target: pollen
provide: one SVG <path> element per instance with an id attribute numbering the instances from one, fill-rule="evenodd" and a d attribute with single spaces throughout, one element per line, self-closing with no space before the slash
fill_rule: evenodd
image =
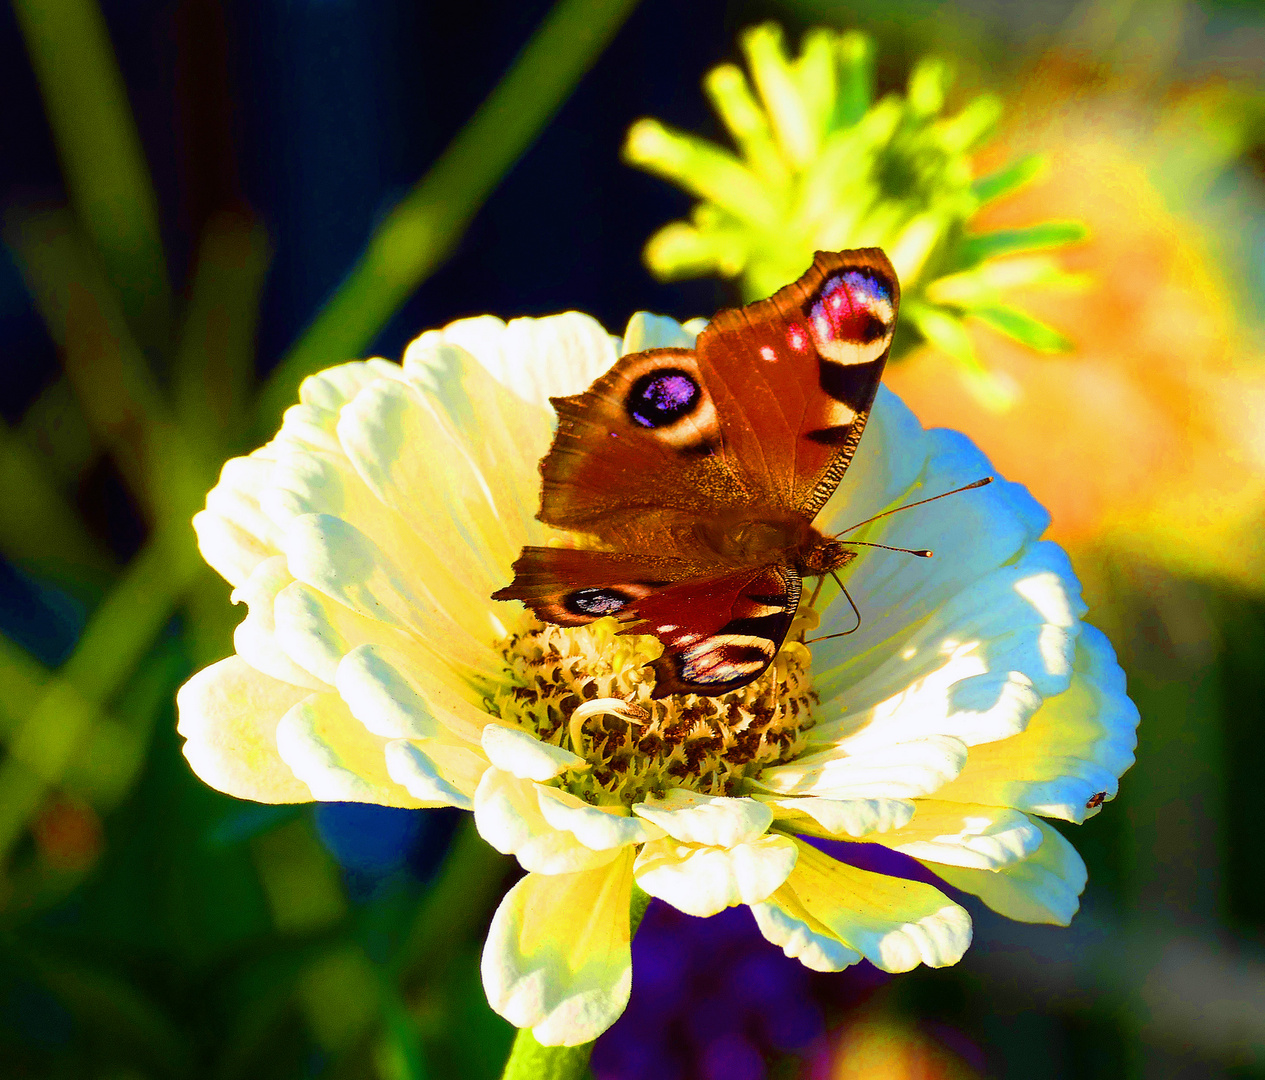
<path id="1" fill-rule="evenodd" d="M 586 759 L 592 767 L 563 777 L 567 789 L 595 804 L 635 803 L 678 786 L 711 795 L 741 794 L 742 780 L 756 778 L 763 769 L 790 760 L 802 751 L 813 722 L 809 650 L 800 642 L 787 640 L 766 672 L 750 684 L 723 696 L 676 695 L 653 700 L 654 672 L 647 666 L 662 650 L 653 636 L 619 634 L 619 624 L 610 618 L 579 627 L 566 628 L 533 620 L 498 645 L 510 673 L 506 685 L 487 703 L 494 714 Z M 584 702 L 618 698 L 621 707 L 580 717 L 574 724 L 571 717 Z"/>

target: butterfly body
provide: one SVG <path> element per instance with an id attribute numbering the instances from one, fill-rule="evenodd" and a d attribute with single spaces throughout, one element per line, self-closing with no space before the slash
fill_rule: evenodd
<path id="1" fill-rule="evenodd" d="M 803 277 L 764 301 L 718 313 L 692 349 L 656 349 L 624 356 L 583 394 L 552 399 L 559 416 L 558 434 L 542 463 L 542 522 L 591 537 L 589 547 L 526 547 L 516 562 L 514 582 L 494 598 L 523 600 L 542 620 L 572 627 L 610 616 L 628 624 L 623 633 L 654 634 L 665 648 L 655 667 L 655 698 L 673 693 L 722 694 L 752 682 L 770 665 L 794 618 L 805 577 L 835 572 L 855 558 L 855 551 L 818 531 L 812 521 L 838 485 L 856 449 L 878 387 L 895 325 L 900 292 L 891 264 L 878 248 L 819 254 Z"/>

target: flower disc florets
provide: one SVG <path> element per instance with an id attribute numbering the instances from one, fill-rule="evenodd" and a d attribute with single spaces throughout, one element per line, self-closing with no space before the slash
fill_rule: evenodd
<path id="1" fill-rule="evenodd" d="M 513 683 L 488 701 L 491 713 L 537 735 L 542 741 L 569 748 L 592 766 L 568 780 L 567 789 L 594 805 L 621 802 L 628 807 L 649 797 L 663 799 L 672 788 L 686 788 L 706 795 L 738 795 L 740 780 L 758 777 L 764 768 L 794 759 L 803 749 L 813 723 L 809 649 L 797 641 L 786 642 L 771 667 L 755 682 L 723 696 L 676 695 L 653 701 L 654 675 L 645 667 L 661 650 L 652 637 L 619 634 L 619 624 L 610 618 L 576 629 L 533 622 L 527 629 L 506 639 L 501 646 Z M 572 721 L 581 704 L 618 699 L 625 707 L 610 707 Z"/>

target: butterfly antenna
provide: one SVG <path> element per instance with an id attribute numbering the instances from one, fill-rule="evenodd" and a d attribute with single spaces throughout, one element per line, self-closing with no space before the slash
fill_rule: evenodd
<path id="1" fill-rule="evenodd" d="M 847 599 L 856 617 L 856 625 L 848 631 L 806 640 L 801 643 L 807 645 L 843 636 L 848 636 L 860 629 L 862 621 L 861 614 L 855 602 L 842 582 L 834 571 L 830 571 L 830 575 L 835 581 L 842 593 Z M 819 580 L 817 592 L 824 581 L 824 577 Z"/>
<path id="2" fill-rule="evenodd" d="M 908 549 L 899 547 L 895 547 L 871 542 L 851 541 L 840 541 L 841 543 L 858 546 L 867 546 L 879 548 L 886 550 L 905 553 L 925 558 L 929 558 L 933 556 L 934 552 L 929 549 Z"/>
<path id="3" fill-rule="evenodd" d="M 835 539 L 882 518 L 946 497 L 966 491 L 985 486 L 993 482 L 994 477 L 988 476 L 964 486 L 888 510 L 874 516 L 847 528 L 836 534 Z M 859 543 L 854 540 L 847 543 Z M 911 552 L 919 555 L 923 552 Z M 868 545 L 881 547 L 883 545 Z"/>

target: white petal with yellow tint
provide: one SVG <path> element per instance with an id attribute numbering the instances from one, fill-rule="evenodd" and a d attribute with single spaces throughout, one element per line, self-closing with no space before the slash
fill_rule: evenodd
<path id="1" fill-rule="evenodd" d="M 497 479 L 484 476 L 467 445 L 466 438 L 456 432 L 417 386 L 402 381 L 382 380 L 362 391 L 343 411 L 338 424 L 339 440 L 360 477 L 383 504 L 401 516 L 417 534 L 448 557 L 451 572 L 473 599 L 484 600 L 495 588 L 517 554 L 515 540 L 500 519 L 491 486 Z"/>
<path id="2" fill-rule="evenodd" d="M 663 837 L 663 831 L 652 823 L 631 815 L 627 807 L 621 804 L 610 806 L 595 806 L 562 789 L 538 785 L 536 791 L 540 809 L 547 822 L 556 829 L 569 831 L 584 845 L 595 850 L 603 850 L 643 843 Z"/>
<path id="3" fill-rule="evenodd" d="M 460 686 L 454 677 L 445 678 L 441 665 L 424 666 L 411 662 L 408 657 L 384 645 L 366 644 L 350 649 L 338 663 L 336 681 L 338 691 L 356 716 L 370 731 L 386 738 L 420 739 L 450 735 L 478 745 L 483 730 L 490 720 L 486 711 L 473 704 L 474 688 Z"/>
<path id="4" fill-rule="evenodd" d="M 322 429 L 332 433 L 339 411 L 365 387 L 382 378 L 399 378 L 403 374 L 400 366 L 380 358 L 364 361 L 352 361 L 326 369 L 304 379 L 299 388 L 299 402 L 315 414 L 320 414 L 319 422 Z"/>
<path id="5" fill-rule="evenodd" d="M 809 913 L 793 890 L 784 885 L 763 902 L 752 906 L 752 913 L 763 936 L 771 943 L 780 947 L 788 958 L 797 959 L 809 969 L 822 972 L 840 971 L 862 959 L 861 954 L 843 943 L 838 937 Z"/>
<path id="6" fill-rule="evenodd" d="M 542 1045 L 579 1045 L 595 1039 L 623 1013 L 631 990 L 630 913 L 633 855 L 626 851 L 604 867 L 583 872 L 548 876 L 529 874 L 509 891 L 494 915 L 482 956 L 481 971 L 485 993 L 494 1010 L 517 1027 L 530 1029 Z"/>
<path id="7" fill-rule="evenodd" d="M 386 645 L 396 652 L 432 669 L 436 678 L 459 689 L 470 682 L 476 673 L 456 667 L 444 656 L 431 653 L 423 642 L 406 632 L 355 612 L 301 581 L 296 581 L 279 592 L 274 604 L 275 638 L 288 657 L 318 679 L 336 686 L 338 668 L 344 656 L 363 645 Z"/>
<path id="8" fill-rule="evenodd" d="M 307 689 L 283 683 L 257 671 L 235 655 L 201 670 L 182 686 L 176 696 L 179 718 L 177 730 L 186 740 L 183 751 L 195 773 L 207 784 L 234 797 L 268 803 L 311 802 L 312 792 L 294 774 L 278 752 L 276 730 L 283 715 L 311 692 Z"/>
<path id="9" fill-rule="evenodd" d="M 782 822 L 786 831 L 816 836 L 857 838 L 902 827 L 913 817 L 915 806 L 912 801 L 893 799 L 833 799 L 814 797 L 793 797 L 779 798 L 757 794 L 756 798 L 772 807 L 776 819 Z"/>
<path id="10" fill-rule="evenodd" d="M 318 800 L 374 803 L 382 805 L 414 808 L 423 805 L 391 778 L 386 767 L 385 752 L 386 741 L 369 733 L 354 717 L 336 694 L 311 694 L 286 712 L 277 726 L 277 749 L 282 759 Z"/>
<path id="11" fill-rule="evenodd" d="M 1118 777 L 1132 764 L 1139 712 L 1126 695 L 1124 676 L 1105 637 L 1094 627 L 1084 623 L 1077 644 L 1073 681 L 1068 691 L 1046 701 L 1030 720 L 1025 731 L 1009 739 L 972 749 L 969 762 L 955 781 L 936 793 L 937 799 L 1012 806 L 1027 812 L 1080 822 L 1097 810 L 1086 805 L 1099 793 L 1112 798 L 1118 789 Z"/>
<path id="12" fill-rule="evenodd" d="M 459 345 L 472 355 L 500 382 L 524 401 L 547 407 L 549 397 L 581 392 L 615 363 L 616 356 L 612 339 L 595 319 L 576 311 L 539 319 L 521 318 L 505 324 L 488 316 L 463 320 L 450 324 L 441 331 L 444 342 Z"/>
<path id="13" fill-rule="evenodd" d="M 282 681 L 305 687 L 312 691 L 333 689 L 329 685 L 314 676 L 288 656 L 277 641 L 274 612 L 276 595 L 293 582 L 283 555 L 267 558 L 257 565 L 243 584 L 234 589 L 231 598 L 234 603 L 248 604 L 248 615 L 234 630 L 234 644 L 237 654 L 259 671 Z"/>
<path id="14" fill-rule="evenodd" d="M 680 788 L 668 790 L 665 798 L 636 804 L 633 808 L 634 813 L 660 827 L 669 835 L 682 842 L 727 847 L 751 841 L 765 832 L 772 820 L 772 810 L 754 799 L 711 796 Z"/>
<path id="15" fill-rule="evenodd" d="M 811 795 L 840 800 L 876 798 L 909 799 L 935 792 L 959 774 L 967 760 L 967 749 L 961 741 L 947 736 L 939 736 L 886 746 L 877 746 L 852 755 L 839 748 L 818 753 L 764 770 L 757 784 L 770 791 L 785 795 Z"/>
<path id="16" fill-rule="evenodd" d="M 474 810 L 472 790 L 463 790 L 446 778 L 434 759 L 421 744 L 405 739 L 396 739 L 386 744 L 384 751 L 388 774 L 394 781 L 402 786 L 416 799 L 428 806 L 453 806 L 467 810 Z"/>
<path id="17" fill-rule="evenodd" d="M 694 347 L 697 335 L 688 331 L 672 318 L 641 311 L 635 313 L 628 321 L 619 351 L 621 356 L 652 349 L 671 348 L 683 348 L 690 349 Z"/>
<path id="18" fill-rule="evenodd" d="M 596 851 L 582 844 L 572 832 L 553 828 L 542 814 L 537 796 L 537 784 L 496 768 L 489 768 L 483 776 L 474 795 L 475 824 L 481 836 L 499 852 L 514 855 L 525 869 L 549 875 L 574 873 L 608 864 L 619 855 L 619 849 Z"/>
<path id="19" fill-rule="evenodd" d="M 897 972 L 910 970 L 921 963 L 934 968 L 957 963 L 971 942 L 971 922 L 968 913 L 933 886 L 861 870 L 836 861 L 802 841 L 795 841 L 799 848 L 799 859 L 786 885 L 815 922 L 884 971 Z"/>
<path id="20" fill-rule="evenodd" d="M 405 353 L 405 366 L 413 385 L 425 387 L 426 396 L 444 416 L 453 431 L 458 432 L 481 475 L 497 479 L 491 488 L 497 511 L 515 550 L 523 544 L 546 542 L 545 529 L 533 516 L 539 501 L 540 478 L 537 465 L 551 443 L 553 414 L 550 407 L 526 403 L 498 381 L 466 351 L 455 344 L 422 345 L 420 338 Z"/>
<path id="21" fill-rule="evenodd" d="M 690 915 L 707 917 L 736 904 L 755 904 L 764 900 L 785 882 L 795 865 L 798 853 L 795 844 L 790 838 L 775 834 L 767 834 L 727 848 L 681 843 L 669 837 L 644 844 L 636 860 L 635 875 L 638 885 L 649 895 L 659 898 Z"/>
<path id="22" fill-rule="evenodd" d="M 1021 485 L 997 481 L 985 487 L 966 491 L 928 506 L 897 514 L 854 536 L 900 547 L 932 549 L 936 556 L 927 560 L 875 549 L 862 549 L 856 561 L 847 568 L 846 585 L 863 614 L 862 626 L 853 635 L 814 645 L 815 684 L 826 698 L 861 680 L 898 652 L 915 628 L 949 600 L 987 574 L 1010 561 L 1043 530 L 1049 518 Z M 991 464 L 965 436 L 941 429 L 926 432 L 930 453 L 921 478 L 895 505 L 939 494 L 992 474 Z M 823 616 L 820 632 L 826 634 L 848 630 L 854 622 L 850 607 L 836 598 Z M 826 534 L 848 526 L 852 521 L 819 519 L 817 524 Z"/>
<path id="23" fill-rule="evenodd" d="M 295 577 L 358 614 L 419 638 L 441 655 L 495 679 L 503 669 L 503 662 L 487 643 L 493 638 L 490 631 L 484 639 L 476 638 L 446 616 L 427 591 L 424 582 L 404 570 L 355 525 L 328 514 L 307 514 L 294 519 L 286 532 L 285 550 L 289 567 Z"/>
<path id="24" fill-rule="evenodd" d="M 275 454 L 271 447 L 264 447 L 247 456 L 230 459 L 222 468 L 218 483 L 208 494 L 205 509 L 194 516 L 193 525 L 198 538 L 199 550 L 210 565 L 235 587 L 244 583 L 259 563 L 280 552 L 281 534 L 260 507 L 260 497 L 270 484 Z"/>
<path id="25" fill-rule="evenodd" d="M 977 896 L 991 909 L 1008 918 L 1026 922 L 1068 925 L 1079 907 L 1079 897 L 1087 882 L 1087 872 L 1083 861 L 1072 845 L 1053 826 L 1034 818 L 1032 823 L 1042 832 L 1044 839 L 1037 851 L 1024 861 L 1007 865 L 996 871 L 970 869 L 927 861 L 925 865 L 950 885 Z"/>
<path id="26" fill-rule="evenodd" d="M 489 723 L 482 731 L 482 748 L 494 766 L 522 779 L 546 781 L 572 769 L 585 766 L 585 760 L 565 748 L 545 743 L 526 731 Z"/>
<path id="27" fill-rule="evenodd" d="M 876 842 L 912 857 L 957 866 L 986 870 L 992 870 L 1027 859 L 1035 853 L 1042 843 L 1042 833 L 1035 822 L 1019 811 L 1008 808 L 922 800 L 917 800 L 915 813 L 911 822 L 894 832 L 871 838 Z"/>
<path id="28" fill-rule="evenodd" d="M 874 671 L 847 688 L 848 712 L 818 725 L 811 734 L 813 745 L 848 740 L 849 748 L 910 739 L 930 734 L 951 734 L 971 746 L 1004 738 L 1021 731 L 1044 697 L 1062 692 L 1070 682 L 1074 643 L 1084 606 L 1067 555 L 1051 543 L 1030 544 L 1016 563 L 995 570 L 958 594 L 900 643 L 899 650 Z"/>

